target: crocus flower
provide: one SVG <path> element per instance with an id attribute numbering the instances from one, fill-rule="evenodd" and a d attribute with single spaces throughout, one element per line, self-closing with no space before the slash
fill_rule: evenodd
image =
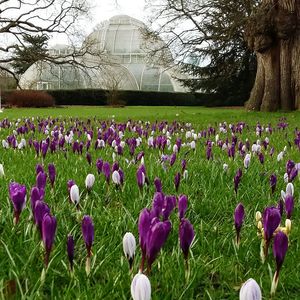
<path id="1" fill-rule="evenodd" d="M 240 300 L 261 300 L 262 298 L 261 290 L 259 286 L 255 280 L 251 278 L 250 278 L 243 284 L 240 290 L 239 297 Z"/>
<path id="2" fill-rule="evenodd" d="M 242 203 L 239 203 L 235 209 L 234 216 L 234 221 L 236 232 L 236 245 L 239 246 L 240 240 L 240 233 L 241 229 L 244 219 L 245 212 L 244 211 L 244 207 Z"/>
<path id="3" fill-rule="evenodd" d="M 79 208 L 79 202 L 80 198 L 79 189 L 77 185 L 76 184 L 72 185 L 72 186 L 70 190 L 70 198 L 73 203 L 74 203 L 77 208 Z"/>
<path id="4" fill-rule="evenodd" d="M 45 189 L 47 180 L 47 174 L 44 172 L 39 172 L 36 177 L 36 184 L 37 188 L 42 189 L 40 188 Z"/>
<path id="5" fill-rule="evenodd" d="M 70 191 L 72 186 L 75 185 L 75 181 L 73 180 L 68 180 L 67 185 L 69 196 L 69 200 L 71 203 Z"/>
<path id="6" fill-rule="evenodd" d="M 130 232 L 126 232 L 123 238 L 123 250 L 126 257 L 129 263 L 130 269 L 131 271 L 133 263 L 135 255 L 136 245 L 136 241 L 134 235 Z"/>
<path id="7" fill-rule="evenodd" d="M 188 201 L 188 199 L 186 195 L 180 195 L 178 201 L 178 208 L 179 218 L 180 220 L 184 218 L 185 213 L 187 209 Z"/>
<path id="8" fill-rule="evenodd" d="M 56 170 L 54 164 L 50 163 L 48 166 L 49 179 L 51 184 L 52 189 L 54 186 L 54 184 L 56 176 Z"/>
<path id="9" fill-rule="evenodd" d="M 286 194 L 285 201 L 285 207 L 288 220 L 289 218 L 290 220 L 294 207 L 294 200 L 293 196 L 288 194 L 287 196 Z"/>
<path id="10" fill-rule="evenodd" d="M 245 158 L 244 159 L 244 166 L 247 170 L 250 164 L 251 158 L 251 154 L 246 154 Z"/>
<path id="11" fill-rule="evenodd" d="M 0 176 L 1 178 L 5 176 L 5 174 L 3 164 L 0 164 Z"/>
<path id="12" fill-rule="evenodd" d="M 242 175 L 242 171 L 241 169 L 237 169 L 239 170 L 237 171 L 235 176 L 234 177 L 234 189 L 237 195 L 237 193 L 239 185 Z"/>
<path id="13" fill-rule="evenodd" d="M 268 207 L 264 210 L 263 217 L 264 239 L 264 255 L 262 258 L 264 262 L 264 258 L 268 255 L 268 250 L 271 238 L 272 238 L 273 234 L 279 225 L 281 220 L 281 216 L 279 211 L 278 208 L 274 207 Z"/>
<path id="14" fill-rule="evenodd" d="M 139 167 L 136 174 L 136 178 L 139 189 L 142 190 L 143 187 L 145 183 L 145 173 L 144 173 L 142 168 L 140 167 Z"/>
<path id="15" fill-rule="evenodd" d="M 45 254 L 45 264 L 46 268 L 47 268 L 49 261 L 50 254 L 54 241 L 56 229 L 56 225 L 57 225 L 55 217 L 50 215 L 51 214 L 45 214 L 43 218 L 42 225 L 42 236 L 45 249 L 46 253 Z"/>
<path id="16" fill-rule="evenodd" d="M 272 174 L 270 177 L 270 184 L 272 192 L 272 194 L 274 194 L 276 187 L 277 182 L 277 178 L 275 174 Z"/>
<path id="17" fill-rule="evenodd" d="M 154 180 L 154 184 L 156 189 L 156 192 L 162 192 L 162 185 L 161 181 L 157 176 Z"/>
<path id="18" fill-rule="evenodd" d="M 14 224 L 16 224 L 19 222 L 19 218 L 22 211 L 25 207 L 26 203 L 26 188 L 25 186 L 15 182 L 13 182 L 9 184 L 9 195 L 13 205 L 14 209 Z"/>
<path id="19" fill-rule="evenodd" d="M 70 267 L 70 271 L 73 272 L 73 266 L 74 254 L 74 250 L 75 246 L 74 243 L 74 239 L 72 235 L 68 235 L 67 240 L 67 253 L 69 261 Z"/>
<path id="20" fill-rule="evenodd" d="M 86 271 L 87 275 L 91 274 L 90 273 L 90 258 L 92 253 L 91 250 L 93 244 L 94 238 L 94 225 L 91 217 L 87 215 L 85 215 L 82 220 L 82 231 L 83 239 L 84 239 L 87 251 Z"/>
<path id="21" fill-rule="evenodd" d="M 120 171 L 114 170 L 112 174 L 112 179 L 113 183 L 117 185 L 117 186 L 121 184 L 121 178 L 119 172 Z"/>
<path id="22" fill-rule="evenodd" d="M 148 267 L 148 271 L 152 270 L 151 269 L 152 264 L 156 258 L 158 254 L 165 242 L 168 236 L 167 231 L 167 229 L 163 222 L 158 221 L 158 222 L 153 225 L 151 225 L 148 233 L 147 240 L 147 246 L 146 250 Z"/>
<path id="23" fill-rule="evenodd" d="M 288 239 L 286 235 L 282 231 L 278 231 L 274 238 L 273 250 L 273 254 L 276 261 L 276 271 L 273 278 L 271 289 L 271 296 L 274 296 L 276 291 L 279 279 L 279 273 L 283 263 L 286 253 L 288 249 Z"/>
<path id="24" fill-rule="evenodd" d="M 95 176 L 92 174 L 88 174 L 85 180 L 85 185 L 87 190 L 90 191 L 92 188 L 95 182 Z"/>
<path id="25" fill-rule="evenodd" d="M 96 164 L 97 170 L 99 175 L 102 171 L 103 163 L 103 160 L 101 159 L 97 159 Z"/>
<path id="26" fill-rule="evenodd" d="M 42 224 L 44 216 L 44 215 L 49 214 L 50 214 L 50 209 L 46 203 L 42 201 L 38 200 L 35 202 L 34 213 L 34 219 L 37 226 L 40 232 L 41 239 L 43 236 Z"/>
<path id="27" fill-rule="evenodd" d="M 174 179 L 174 183 L 176 191 L 177 193 L 179 188 L 181 176 L 179 172 L 177 174 L 176 172 Z"/>
<path id="28" fill-rule="evenodd" d="M 134 277 L 131 284 L 131 293 L 133 300 L 150 300 L 151 298 L 151 285 L 149 280 L 147 276 L 141 273 L 139 273 L 134 276 Z"/>
<path id="29" fill-rule="evenodd" d="M 88 151 L 86 154 L 86 158 L 89 164 L 90 166 L 92 162 L 92 158 L 90 153 Z"/>
<path id="30" fill-rule="evenodd" d="M 42 202 L 43 198 L 42 200 L 42 194 L 41 196 L 40 191 L 37 187 L 33 187 L 31 190 L 30 194 L 31 206 L 33 216 L 34 216 L 34 212 L 36 201 L 41 200 Z"/>
<path id="31" fill-rule="evenodd" d="M 185 260 L 187 260 L 188 256 L 189 249 L 192 242 L 194 238 L 195 233 L 192 225 L 187 219 L 181 219 L 180 223 L 179 232 L 180 246 L 183 252 Z"/>
<path id="32" fill-rule="evenodd" d="M 153 199 L 152 204 L 151 216 L 159 218 L 161 216 L 164 203 L 164 195 L 160 192 L 156 192 Z"/>
<path id="33" fill-rule="evenodd" d="M 164 199 L 164 204 L 162 212 L 163 220 L 167 220 L 169 217 L 172 211 L 176 206 L 176 196 L 170 195 L 166 195 Z"/>
<path id="34" fill-rule="evenodd" d="M 142 258 L 140 268 L 141 271 L 143 271 L 145 259 L 146 258 L 147 240 L 148 232 L 150 228 L 151 219 L 150 216 L 150 211 L 146 208 L 142 210 L 139 216 L 138 226 L 139 238 L 139 242 L 142 252 Z"/>
<path id="35" fill-rule="evenodd" d="M 109 184 L 110 180 L 110 166 L 108 162 L 104 162 L 102 168 L 103 173 L 106 179 L 107 184 Z"/>

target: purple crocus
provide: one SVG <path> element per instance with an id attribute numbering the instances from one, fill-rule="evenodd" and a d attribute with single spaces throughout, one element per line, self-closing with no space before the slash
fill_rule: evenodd
<path id="1" fill-rule="evenodd" d="M 73 266 L 74 254 L 74 250 L 75 246 L 74 243 L 74 239 L 72 235 L 68 235 L 67 240 L 67 253 L 69 261 L 70 267 L 70 271 L 73 272 Z"/>
<path id="2" fill-rule="evenodd" d="M 179 188 L 181 176 L 179 172 L 175 174 L 174 181 L 175 189 L 177 193 Z"/>
<path id="3" fill-rule="evenodd" d="M 270 183 L 272 194 L 274 194 L 276 187 L 277 182 L 277 178 L 275 174 L 272 174 L 270 177 Z"/>
<path id="4" fill-rule="evenodd" d="M 178 208 L 179 218 L 180 220 L 184 218 L 186 210 L 187 210 L 188 200 L 187 196 L 185 195 L 180 195 L 179 197 L 178 204 Z"/>
<path id="5" fill-rule="evenodd" d="M 41 238 L 43 237 L 42 224 L 44 215 L 46 214 L 50 214 L 50 209 L 46 203 L 40 200 L 38 200 L 35 202 L 34 213 L 34 219 L 37 226 L 40 232 Z"/>
<path id="6" fill-rule="evenodd" d="M 16 224 L 19 222 L 19 218 L 22 211 L 25 207 L 26 203 L 26 188 L 25 186 L 15 182 L 13 182 L 9 184 L 9 195 L 13 205 L 14 209 L 14 224 Z"/>
<path id="7" fill-rule="evenodd" d="M 242 203 L 239 203 L 236 207 L 234 213 L 234 221 L 236 232 L 236 245 L 239 246 L 240 240 L 240 233 L 241 229 L 244 219 L 245 213 L 244 211 L 244 207 Z"/>
<path id="8" fill-rule="evenodd" d="M 91 250 L 93 244 L 94 238 L 94 225 L 91 217 L 87 215 L 85 215 L 82 220 L 82 231 L 83 239 L 84 239 L 87 251 L 86 271 L 87 275 L 89 275 L 90 271 L 90 258 L 92 253 Z"/>
<path id="9" fill-rule="evenodd" d="M 156 258 L 158 254 L 165 242 L 168 236 L 168 232 L 169 226 L 167 226 L 162 222 L 158 221 L 152 225 L 151 226 L 148 233 L 147 240 L 147 247 L 146 251 L 147 253 L 148 273 L 149 271 L 150 273 L 152 264 Z"/>
<path id="10" fill-rule="evenodd" d="M 110 166 L 108 162 L 104 162 L 102 168 L 103 173 L 106 179 L 107 184 L 109 184 L 110 180 Z"/>
<path id="11" fill-rule="evenodd" d="M 154 184 L 156 189 L 156 193 L 157 192 L 161 193 L 162 191 L 162 185 L 161 181 L 157 176 L 154 180 Z"/>
<path id="12" fill-rule="evenodd" d="M 236 195 L 237 193 L 238 189 L 242 175 L 242 170 L 240 169 L 238 169 L 235 176 L 234 177 L 234 188 Z"/>
<path id="13" fill-rule="evenodd" d="M 34 187 L 31 189 L 30 196 L 31 204 L 31 208 L 33 216 L 34 218 L 34 213 L 36 201 L 40 200 L 43 201 L 43 196 L 40 191 L 42 191 L 37 188 L 38 187 Z"/>
<path id="14" fill-rule="evenodd" d="M 164 204 L 162 212 L 163 220 L 167 220 L 169 217 L 172 211 L 176 206 L 176 196 L 170 195 L 166 195 L 164 199 Z"/>
<path id="15" fill-rule="evenodd" d="M 139 238 L 139 242 L 142 252 L 142 258 L 140 267 L 140 271 L 143 271 L 144 267 L 145 257 L 146 259 L 147 240 L 148 232 L 150 228 L 151 219 L 149 210 L 145 208 L 145 209 L 142 210 L 139 216 L 138 226 Z"/>
<path id="16" fill-rule="evenodd" d="M 181 219 L 180 223 L 179 232 L 180 246 L 183 252 L 185 260 L 187 261 L 188 257 L 189 249 L 192 242 L 194 238 L 195 233 L 192 225 L 187 219 Z"/>
<path id="17" fill-rule="evenodd" d="M 263 217 L 264 239 L 264 257 L 267 257 L 269 245 L 273 234 L 279 225 L 281 221 L 281 216 L 279 211 L 278 208 L 274 207 L 268 207 L 264 210 Z"/>
<path id="18" fill-rule="evenodd" d="M 42 165 L 41 164 L 37 164 L 35 170 L 36 168 L 36 174 L 37 176 L 40 172 L 44 172 L 44 169 Z"/>
<path id="19" fill-rule="evenodd" d="M 145 183 L 145 173 L 144 173 L 142 168 L 140 167 L 139 167 L 136 173 L 136 178 L 138 186 L 140 190 L 141 191 Z"/>
<path id="20" fill-rule="evenodd" d="M 101 159 L 97 159 L 96 164 L 97 170 L 99 175 L 102 171 L 103 163 L 103 160 Z"/>
<path id="21" fill-rule="evenodd" d="M 47 174 L 44 172 L 39 172 L 37 176 L 36 177 L 36 185 L 38 189 L 45 189 L 47 180 Z"/>
<path id="22" fill-rule="evenodd" d="M 290 220 L 294 207 L 294 199 L 292 195 L 288 194 L 287 194 L 285 198 L 285 207 L 288 220 L 289 218 Z"/>
<path id="23" fill-rule="evenodd" d="M 164 203 L 164 195 L 162 193 L 158 192 L 157 191 L 154 195 L 152 203 L 151 217 L 155 217 L 159 218 L 161 216 Z"/>
<path id="24" fill-rule="evenodd" d="M 276 271 L 273 278 L 271 289 L 271 295 L 274 296 L 276 291 L 279 279 L 279 273 L 281 268 L 284 261 L 285 256 L 288 249 L 288 237 L 282 231 L 278 231 L 274 238 L 273 250 L 273 254 L 276 261 Z"/>
<path id="25" fill-rule="evenodd" d="M 88 162 L 90 166 L 92 162 L 92 158 L 90 153 L 88 151 L 86 154 L 87 163 Z"/>
<path id="26" fill-rule="evenodd" d="M 49 179 L 51 184 L 52 189 L 53 189 L 56 176 L 56 171 L 55 167 L 53 163 L 50 163 L 48 166 Z"/>
<path id="27" fill-rule="evenodd" d="M 45 254 L 45 265 L 47 269 L 49 261 L 50 254 L 54 241 L 57 223 L 55 217 L 50 215 L 51 214 L 45 214 L 42 221 L 42 236 L 45 249 L 46 253 Z"/>

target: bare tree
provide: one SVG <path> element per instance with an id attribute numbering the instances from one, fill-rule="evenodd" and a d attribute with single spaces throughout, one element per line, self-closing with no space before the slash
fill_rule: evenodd
<path id="1" fill-rule="evenodd" d="M 39 59 L 53 64 L 64 65 L 72 65 L 85 71 L 87 67 L 92 68 L 99 68 L 101 65 L 101 60 L 93 61 L 89 59 L 89 55 L 97 55 L 99 58 L 101 50 L 93 46 L 94 41 L 90 40 L 86 41 L 82 47 L 78 46 L 83 37 L 80 33 L 78 22 L 83 16 L 87 16 L 89 9 L 86 0 L 0 0 L 0 38 L 2 42 L 0 46 L 0 70 L 6 71 L 14 77 L 17 83 L 19 82 L 19 77 L 14 69 L 10 66 L 14 61 L 14 55 L 16 51 L 27 47 L 25 41 L 28 36 L 32 36 L 45 35 L 58 37 L 62 35 L 69 38 L 69 50 L 65 53 L 58 53 L 47 51 L 39 54 Z M 32 63 L 36 63 L 36 57 L 33 52 L 32 57 Z"/>

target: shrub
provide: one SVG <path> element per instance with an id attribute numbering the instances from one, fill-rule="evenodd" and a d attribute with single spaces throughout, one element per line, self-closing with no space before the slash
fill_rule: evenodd
<path id="1" fill-rule="evenodd" d="M 49 107 L 54 106 L 54 98 L 50 95 L 47 93 L 43 91 L 27 90 L 17 90 L 8 94 L 6 99 L 6 103 L 9 105 L 19 107 Z"/>

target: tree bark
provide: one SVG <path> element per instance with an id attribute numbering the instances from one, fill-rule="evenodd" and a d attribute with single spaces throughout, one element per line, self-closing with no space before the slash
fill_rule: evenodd
<path id="1" fill-rule="evenodd" d="M 296 109 L 300 109 L 300 0 L 262 0 L 261 5 L 255 14 L 250 17 L 245 36 L 249 46 L 257 54 L 257 73 L 255 83 L 248 101 L 245 107 L 250 110 L 275 111 L 279 109 L 287 111 Z"/>

